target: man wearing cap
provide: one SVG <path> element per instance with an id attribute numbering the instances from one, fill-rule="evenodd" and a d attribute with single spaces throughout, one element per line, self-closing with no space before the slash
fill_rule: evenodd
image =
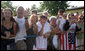
<path id="1" fill-rule="evenodd" d="M 32 14 L 36 14 L 37 16 L 37 11 L 36 10 L 32 10 Z"/>
<path id="2" fill-rule="evenodd" d="M 64 29 L 63 31 L 63 26 L 66 21 L 65 17 L 64 19 L 63 10 L 61 8 L 58 12 L 57 21 L 56 19 L 56 23 L 57 25 L 59 20 L 60 22 L 59 28 L 61 33 L 59 35 L 59 39 L 62 40 L 61 37 L 64 37 L 62 36 Z M 61 41 L 58 41 L 61 43 L 59 45 L 61 50 L 64 50 L 60 47 L 62 47 Z"/>
<path id="3" fill-rule="evenodd" d="M 62 27 L 63 29 L 63 25 L 66 21 L 66 20 L 63 15 L 63 11 L 60 9 L 58 13 L 58 19 L 56 20 L 56 24 L 58 24 L 58 20 L 60 20 L 60 24 L 59 29 L 60 27 L 61 31 L 63 31 Z"/>

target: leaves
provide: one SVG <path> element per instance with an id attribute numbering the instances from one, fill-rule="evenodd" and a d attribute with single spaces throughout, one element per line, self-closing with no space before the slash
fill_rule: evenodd
<path id="1" fill-rule="evenodd" d="M 64 12 L 65 10 L 68 6 L 67 1 L 43 1 L 41 4 L 41 6 L 43 10 L 47 10 L 51 15 L 55 15 L 56 16 L 58 12 L 59 9 L 63 9 Z"/>
<path id="2" fill-rule="evenodd" d="M 1 8 L 5 9 L 6 8 L 11 8 L 14 13 L 15 16 L 16 14 L 16 10 L 17 6 L 12 6 L 12 2 L 10 1 L 1 1 Z"/>

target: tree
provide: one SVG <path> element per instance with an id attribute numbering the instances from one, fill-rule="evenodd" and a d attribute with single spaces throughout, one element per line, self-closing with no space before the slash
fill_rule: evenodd
<path id="1" fill-rule="evenodd" d="M 37 9 L 38 14 L 39 12 L 43 12 L 42 8 L 40 7 L 38 8 Z"/>
<path id="2" fill-rule="evenodd" d="M 31 10 L 33 10 L 37 9 L 35 4 L 33 4 L 31 8 Z"/>
<path id="3" fill-rule="evenodd" d="M 42 10 L 47 10 L 49 14 L 50 12 L 50 15 L 55 15 L 56 16 L 58 12 L 59 9 L 63 9 L 64 12 L 65 10 L 68 6 L 67 1 L 43 1 L 41 4 Z"/>
<path id="4" fill-rule="evenodd" d="M 16 14 L 16 10 L 17 6 L 12 7 L 14 6 L 12 6 L 12 2 L 8 1 L 1 1 L 1 8 L 6 9 L 4 8 L 8 8 L 12 9 L 12 10 L 14 14 L 15 16 Z"/>
<path id="5" fill-rule="evenodd" d="M 34 10 L 38 11 L 36 12 L 38 13 L 43 11 L 41 7 L 38 7 L 38 9 L 34 3 L 31 8 L 31 11 Z"/>

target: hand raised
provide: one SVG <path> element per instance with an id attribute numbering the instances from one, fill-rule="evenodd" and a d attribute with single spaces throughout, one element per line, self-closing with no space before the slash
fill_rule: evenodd
<path id="1" fill-rule="evenodd" d="M 25 19 L 26 18 L 28 18 L 29 14 L 30 14 L 29 9 L 28 7 L 24 12 Z"/>

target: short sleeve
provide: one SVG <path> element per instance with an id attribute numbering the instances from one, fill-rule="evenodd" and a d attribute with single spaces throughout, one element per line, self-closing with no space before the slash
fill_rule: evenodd
<path id="1" fill-rule="evenodd" d="M 40 32 L 41 28 L 40 22 L 37 22 L 36 24 L 38 27 L 38 32 Z"/>

